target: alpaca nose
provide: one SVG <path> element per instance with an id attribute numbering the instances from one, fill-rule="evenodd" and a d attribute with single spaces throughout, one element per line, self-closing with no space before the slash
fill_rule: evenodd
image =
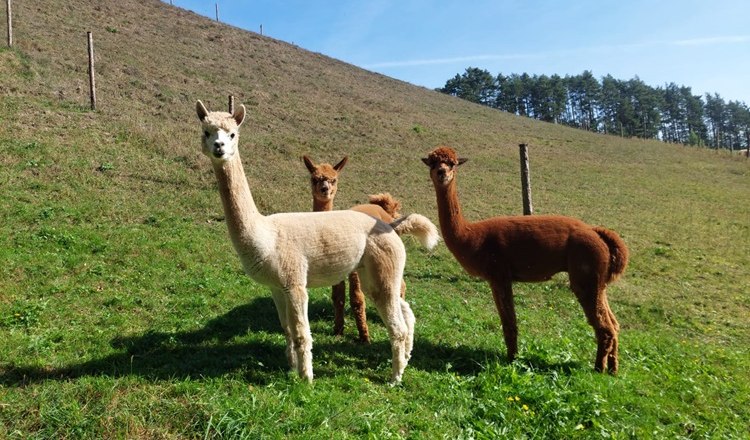
<path id="1" fill-rule="evenodd" d="M 215 141 L 214 144 L 214 156 L 218 158 L 219 157 L 223 156 L 224 152 L 224 148 L 223 148 L 225 144 L 223 141 Z"/>

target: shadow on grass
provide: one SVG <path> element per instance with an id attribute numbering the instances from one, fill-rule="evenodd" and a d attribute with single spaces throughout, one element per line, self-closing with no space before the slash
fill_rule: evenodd
<path id="1" fill-rule="evenodd" d="M 100 358 L 57 368 L 15 365 L 10 363 L 0 367 L 0 384 L 7 386 L 20 386 L 46 380 L 64 380 L 87 376 L 107 376 L 116 377 L 135 376 L 154 381 L 181 379 L 196 377 L 218 377 L 238 373 L 248 382 L 259 384 L 269 383 L 287 370 L 284 341 L 278 337 L 281 331 L 274 304 L 270 298 L 259 298 L 246 305 L 239 306 L 210 321 L 201 329 L 184 332 L 147 332 L 141 335 L 113 338 L 111 345 L 120 352 Z M 426 371 L 450 371 L 463 375 L 476 375 L 489 363 L 508 363 L 503 347 L 490 351 L 476 348 L 432 343 L 416 336 L 412 357 L 408 367 Z M 359 369 L 378 367 L 383 363 L 391 364 L 390 344 L 386 339 L 365 346 L 348 340 L 339 339 L 332 342 L 314 342 L 313 363 L 317 377 L 335 374 L 335 369 L 348 366 Z M 566 373 L 581 367 L 579 363 L 567 362 L 558 364 L 550 363 L 541 357 L 526 355 L 520 361 L 524 370 L 542 371 L 553 370 Z M 328 300 L 310 301 L 308 310 L 311 322 L 318 321 L 332 322 L 330 304 Z M 231 340 L 249 333 L 258 333 L 258 339 L 242 344 Z"/>

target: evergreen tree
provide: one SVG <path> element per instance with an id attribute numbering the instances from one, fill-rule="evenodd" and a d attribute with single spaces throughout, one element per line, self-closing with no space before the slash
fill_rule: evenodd
<path id="1" fill-rule="evenodd" d="M 746 105 L 738 101 L 729 101 L 726 106 L 727 123 L 726 130 L 726 147 L 732 150 L 738 150 L 748 148 L 748 141 L 750 138 L 750 111 Z"/>
<path id="2" fill-rule="evenodd" d="M 687 108 L 687 104 L 679 86 L 674 83 L 669 83 L 663 90 L 662 106 L 661 110 L 662 114 L 662 140 L 668 142 L 683 143 L 687 143 L 689 131 L 687 125 L 687 120 L 686 116 Z"/>
<path id="3" fill-rule="evenodd" d="M 701 95 L 693 95 L 690 87 L 684 86 L 680 88 L 685 104 L 685 112 L 686 124 L 688 132 L 687 144 L 702 146 L 706 144 L 708 140 L 707 133 L 708 131 L 704 119 L 704 104 Z"/>
<path id="4" fill-rule="evenodd" d="M 717 149 L 722 147 L 724 142 L 723 137 L 726 126 L 726 105 L 724 101 L 716 92 L 714 95 L 708 94 L 706 96 L 705 112 L 706 124 L 708 128 L 709 138 L 709 142 L 711 146 Z"/>
<path id="5" fill-rule="evenodd" d="M 647 85 L 636 76 L 627 82 L 627 88 L 628 96 L 633 108 L 632 120 L 628 121 L 632 128 L 631 135 L 643 138 L 657 138 L 660 126 L 662 99 L 662 95 L 660 91 Z"/>
<path id="6" fill-rule="evenodd" d="M 580 75 L 565 78 L 565 83 L 568 90 L 568 107 L 567 111 L 569 124 L 576 127 L 595 131 L 599 130 L 600 108 L 601 90 L 602 86 L 600 84 L 590 71 L 586 70 Z"/>
<path id="7" fill-rule="evenodd" d="M 488 71 L 472 67 L 468 67 L 463 75 L 458 75 L 447 81 L 445 86 L 439 91 L 473 102 L 485 105 L 494 105 L 497 89 L 494 78 Z"/>
<path id="8" fill-rule="evenodd" d="M 622 92 L 623 88 L 621 82 L 610 75 L 606 75 L 602 80 L 600 98 L 600 109 L 602 125 L 602 131 L 609 134 L 614 134 L 624 136 L 624 128 L 619 117 L 623 104 L 623 96 Z"/>

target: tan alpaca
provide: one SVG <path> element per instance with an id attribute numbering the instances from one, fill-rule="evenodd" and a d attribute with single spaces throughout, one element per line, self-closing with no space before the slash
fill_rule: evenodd
<path id="1" fill-rule="evenodd" d="M 512 360 L 517 353 L 517 327 L 513 299 L 512 282 L 519 281 L 532 282 L 545 281 L 558 272 L 568 272 L 571 287 L 595 332 L 598 344 L 595 365 L 597 371 L 608 369 L 613 375 L 618 370 L 618 339 L 619 325 L 608 304 L 605 286 L 624 272 L 628 259 L 628 248 L 616 233 L 604 228 L 590 226 L 576 219 L 560 216 L 501 216 L 470 223 L 463 217 L 457 194 L 456 183 L 457 167 L 466 161 L 448 147 L 437 147 L 422 161 L 430 167 L 430 174 L 436 193 L 441 231 L 446 245 L 466 271 L 489 282 L 502 324 L 508 357 Z"/>
<path id="2" fill-rule="evenodd" d="M 307 156 L 303 156 L 303 160 L 310 174 L 310 180 L 313 199 L 313 211 L 333 211 L 333 201 L 337 192 L 340 172 L 349 160 L 347 156 L 335 165 L 324 163 L 317 165 Z M 348 209 L 367 214 L 389 224 L 401 216 L 398 212 L 401 204 L 388 193 L 369 195 L 369 203 L 354 206 Z M 366 306 L 358 275 L 354 272 L 349 275 L 350 291 L 350 304 L 358 330 L 360 343 L 370 343 L 369 332 L 366 319 Z M 345 282 L 332 286 L 332 299 L 334 307 L 334 335 L 343 335 L 344 324 Z M 425 225 L 433 229 L 427 233 L 438 236 L 436 227 L 431 223 Z M 401 297 L 405 299 L 405 284 L 402 279 L 401 290 Z"/>
<path id="3" fill-rule="evenodd" d="M 399 289 L 406 258 L 404 246 L 396 231 L 414 226 L 410 223 L 421 221 L 412 215 L 390 225 L 356 211 L 340 211 L 309 213 L 286 213 L 264 216 L 256 208 L 238 151 L 238 130 L 245 117 L 245 106 L 239 106 L 233 115 L 225 112 L 210 112 L 197 100 L 196 111 L 202 125 L 202 151 L 211 161 L 217 180 L 230 238 L 247 274 L 256 281 L 269 287 L 286 337 L 287 345 L 286 353 L 290 368 L 295 369 L 303 380 L 311 382 L 313 378 L 312 357 L 312 340 L 308 317 L 308 287 L 330 286 L 342 280 L 354 270 L 358 270 L 366 290 L 370 295 L 388 331 L 392 352 L 392 383 L 401 381 L 413 344 L 414 316 L 408 304 L 400 298 Z M 419 237 L 424 245 L 431 237 Z"/>

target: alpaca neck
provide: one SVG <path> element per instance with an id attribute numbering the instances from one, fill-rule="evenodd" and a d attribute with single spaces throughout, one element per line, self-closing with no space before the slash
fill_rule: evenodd
<path id="1" fill-rule="evenodd" d="M 238 154 L 228 162 L 214 163 L 214 170 L 217 178 L 219 190 L 230 235 L 233 240 L 249 234 L 252 229 L 254 218 L 260 215 L 254 202 L 240 158 Z"/>
<path id="2" fill-rule="evenodd" d="M 315 198 L 313 198 L 313 211 L 317 212 L 320 211 L 329 211 L 333 210 L 333 199 L 329 199 L 325 201 L 322 201 Z"/>
<path id="3" fill-rule="evenodd" d="M 446 244 L 450 248 L 457 246 L 466 239 L 467 223 L 463 215 L 457 194 L 455 179 L 446 187 L 435 186 L 436 191 L 439 219 L 442 234 Z"/>

